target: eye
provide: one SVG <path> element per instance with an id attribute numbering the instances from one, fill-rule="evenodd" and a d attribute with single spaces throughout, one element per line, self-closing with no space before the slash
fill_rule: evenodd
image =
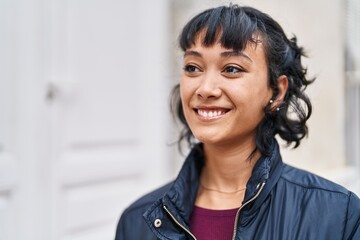
<path id="1" fill-rule="evenodd" d="M 194 65 L 189 64 L 183 67 L 184 71 L 190 73 L 201 72 L 201 71 L 198 67 Z"/>
<path id="2" fill-rule="evenodd" d="M 244 72 L 244 70 L 238 67 L 232 66 L 228 66 L 222 71 L 225 73 L 234 74 Z"/>

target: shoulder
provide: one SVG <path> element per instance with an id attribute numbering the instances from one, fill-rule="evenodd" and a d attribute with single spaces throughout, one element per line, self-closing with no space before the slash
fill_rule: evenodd
<path id="1" fill-rule="evenodd" d="M 279 188 L 285 188 L 288 190 L 293 191 L 297 197 L 301 196 L 302 200 L 314 203 L 320 209 L 330 210 L 333 212 L 341 212 L 349 217 L 351 212 L 351 217 L 355 217 L 360 225 L 360 200 L 358 196 L 344 187 L 338 184 L 312 173 L 284 164 L 283 172 L 278 183 L 282 186 Z"/>
<path id="2" fill-rule="evenodd" d="M 143 215 L 145 211 L 161 199 L 164 194 L 169 190 L 173 183 L 171 182 L 141 197 L 124 210 L 124 211 L 121 215 L 117 228 L 116 235 L 116 240 L 134 239 L 149 239 L 153 235 L 150 231 L 150 228 L 146 224 L 143 218 Z"/>
<path id="3" fill-rule="evenodd" d="M 322 191 L 346 196 L 349 196 L 350 191 L 342 186 L 324 178 L 310 172 L 303 170 L 284 164 L 283 173 L 282 171 L 281 179 L 289 184 L 297 186 L 304 189 Z"/>
<path id="4" fill-rule="evenodd" d="M 163 197 L 165 193 L 169 190 L 172 185 L 173 181 L 150 192 L 141 197 L 130 205 L 130 206 L 126 208 L 122 215 L 130 215 L 137 212 L 142 215 L 146 209 L 153 205 L 154 203 Z"/>
<path id="5" fill-rule="evenodd" d="M 292 202 L 301 202 L 303 209 L 302 215 L 306 215 L 304 208 L 312 209 L 309 214 L 323 216 L 322 222 L 329 223 L 333 223 L 333 225 L 329 224 L 329 226 L 334 226 L 344 223 L 342 231 L 344 239 L 360 239 L 360 199 L 352 192 L 340 185 L 309 172 L 292 167 L 284 163 L 282 174 L 278 182 L 278 190 L 296 198 Z"/>

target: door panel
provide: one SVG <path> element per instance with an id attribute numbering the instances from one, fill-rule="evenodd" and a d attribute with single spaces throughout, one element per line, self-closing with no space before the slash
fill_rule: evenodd
<path id="1" fill-rule="evenodd" d="M 15 162 L 13 158 L 9 156 L 9 154 L 0 151 L 0 239 L 8 239 L 10 240 L 15 239 L 15 218 L 16 212 L 14 206 L 14 196 L 16 180 L 16 175 L 17 177 L 15 166 Z"/>
<path id="2" fill-rule="evenodd" d="M 143 52 L 144 46 L 138 46 L 147 43 L 140 37 L 144 24 L 143 16 L 139 11 L 139 2 L 134 1 L 94 0 L 72 0 L 70 1 L 53 1 L 52 13 L 51 44 L 52 45 L 50 86 L 51 86 L 52 155 L 53 213 L 53 239 L 110 239 L 114 237 L 117 222 L 120 214 L 128 204 L 141 194 L 165 180 L 166 158 L 166 129 L 164 123 L 164 111 L 160 108 L 168 98 L 164 93 L 147 95 L 150 78 L 147 74 L 154 63 L 148 62 L 144 65 Z M 159 171 L 149 175 L 148 166 L 164 166 Z M 152 81 L 154 86 L 165 79 L 165 75 Z M 166 48 L 156 52 L 165 58 Z M 154 131 L 154 138 L 162 141 L 156 142 L 151 140 Z M 161 29 L 161 17 L 156 23 Z M 152 5 L 144 1 L 140 1 L 144 5 Z"/>
<path id="3" fill-rule="evenodd" d="M 14 22 L 14 16 L 16 12 L 16 4 L 12 4 L 8 1 L 0 1 L 0 37 L 0 65 L 0 240 L 15 240 L 17 235 L 16 232 L 16 222 L 19 220 L 16 205 L 15 195 L 19 189 L 18 183 L 20 176 L 18 166 L 18 160 L 15 156 L 15 132 L 16 126 L 12 123 L 16 122 L 15 103 L 15 85 L 16 87 L 14 65 L 15 59 L 13 52 L 15 48 L 14 37 L 12 30 Z"/>

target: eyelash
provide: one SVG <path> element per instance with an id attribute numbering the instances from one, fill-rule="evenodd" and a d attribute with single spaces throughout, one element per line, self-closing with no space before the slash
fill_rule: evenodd
<path id="1" fill-rule="evenodd" d="M 232 66 L 230 65 L 225 67 L 222 72 L 226 74 L 237 74 L 245 72 L 245 70 L 237 66 Z M 197 66 L 192 64 L 188 64 L 183 67 L 183 70 L 188 73 L 192 73 L 201 72 L 203 71 L 198 67 Z"/>
<path id="2" fill-rule="evenodd" d="M 198 72 L 202 71 L 196 66 L 191 64 L 187 64 L 189 65 L 184 66 L 183 70 L 186 72 L 191 73 Z"/>
<path id="3" fill-rule="evenodd" d="M 244 72 L 246 71 L 242 69 L 242 68 L 234 66 L 226 66 L 223 71 L 225 73 L 234 74 Z M 233 71 L 229 71 L 230 69 L 235 70 L 235 72 Z"/>

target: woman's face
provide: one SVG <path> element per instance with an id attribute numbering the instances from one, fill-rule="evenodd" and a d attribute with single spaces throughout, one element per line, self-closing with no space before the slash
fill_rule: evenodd
<path id="1" fill-rule="evenodd" d="M 183 63 L 183 71 L 180 83 L 180 91 L 183 109 L 186 120 L 194 136 L 200 141 L 206 144 L 229 145 L 250 144 L 255 146 L 255 138 L 256 128 L 264 116 L 264 108 L 269 102 L 272 96 L 272 91 L 268 84 L 268 69 L 263 46 L 261 43 L 255 44 L 249 43 L 243 51 L 236 51 L 224 48 L 219 44 L 215 44 L 207 48 L 201 44 L 201 33 L 196 41 L 194 45 L 185 51 Z"/>

